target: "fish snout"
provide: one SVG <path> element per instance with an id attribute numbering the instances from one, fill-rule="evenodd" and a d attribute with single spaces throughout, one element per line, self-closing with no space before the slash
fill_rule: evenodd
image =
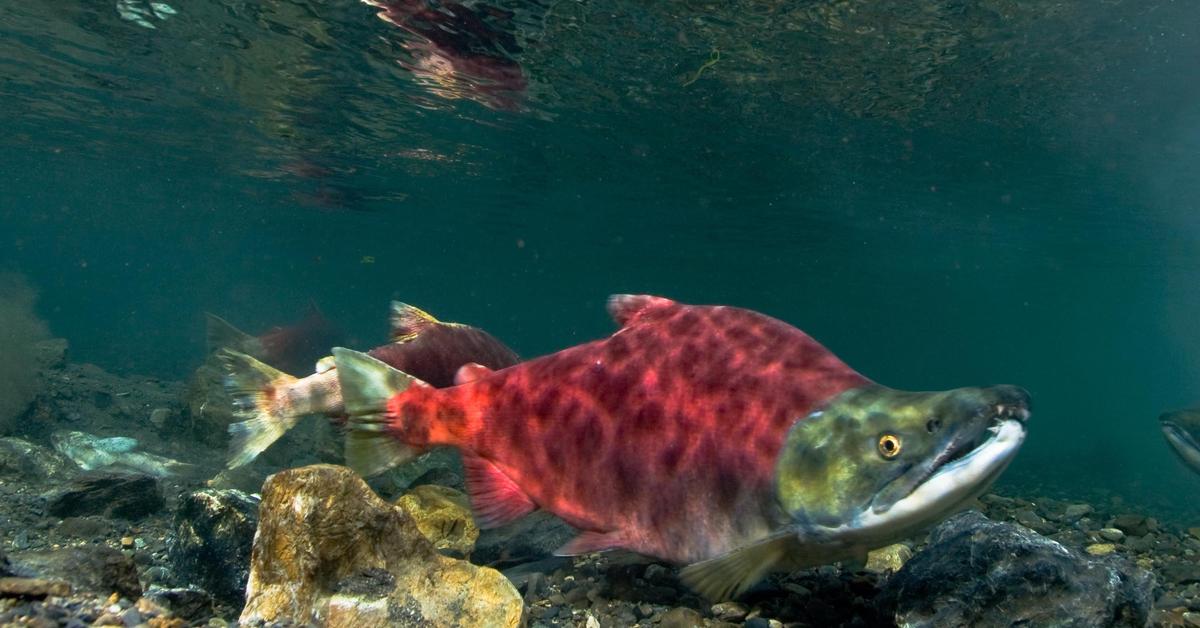
<path id="1" fill-rule="evenodd" d="M 990 399 L 989 404 L 995 417 L 1002 420 L 1013 419 L 1023 422 L 1027 421 L 1031 415 L 1031 394 L 1021 387 L 1010 385 L 999 385 L 988 389 Z"/>

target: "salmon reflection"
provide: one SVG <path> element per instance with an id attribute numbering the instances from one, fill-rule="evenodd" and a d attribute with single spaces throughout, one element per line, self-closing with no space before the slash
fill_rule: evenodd
<path id="1" fill-rule="evenodd" d="M 401 65 L 418 77 L 430 92 L 445 98 L 467 98 L 494 109 L 519 110 L 527 82 L 521 66 L 510 55 L 521 51 L 513 34 L 492 24 L 511 21 L 512 13 L 485 5 L 468 6 L 452 1 L 433 3 L 426 0 L 361 0 L 366 4 L 378 8 L 380 18 L 415 36 L 402 43 L 412 56 L 411 61 L 400 60 Z"/>

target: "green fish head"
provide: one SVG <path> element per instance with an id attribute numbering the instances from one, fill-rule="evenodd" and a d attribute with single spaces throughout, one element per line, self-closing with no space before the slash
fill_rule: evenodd
<path id="1" fill-rule="evenodd" d="M 897 541 L 932 525 L 982 493 L 1011 461 L 1025 436 L 1030 404 L 1029 393 L 1015 386 L 967 388 L 935 392 L 906 392 L 870 385 L 844 392 L 819 410 L 795 424 L 789 432 L 776 466 L 776 487 L 778 503 L 801 539 L 838 541 L 849 546 L 871 549 Z"/>
<path id="2" fill-rule="evenodd" d="M 1183 462 L 1196 472 L 1200 472 L 1200 409 L 1191 409 L 1168 412 L 1159 416 L 1160 426 L 1167 441 L 1173 450 Z"/>

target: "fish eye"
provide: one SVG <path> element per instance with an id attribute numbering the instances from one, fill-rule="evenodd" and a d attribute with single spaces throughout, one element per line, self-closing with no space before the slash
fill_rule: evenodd
<path id="1" fill-rule="evenodd" d="M 886 459 L 891 459 L 898 455 L 902 448 L 901 438 L 893 434 L 883 434 L 878 441 L 878 452 Z"/>
<path id="2" fill-rule="evenodd" d="M 939 430 L 942 425 L 942 421 L 936 418 L 932 418 L 927 421 L 926 425 L 926 429 L 928 433 L 932 434 Z"/>

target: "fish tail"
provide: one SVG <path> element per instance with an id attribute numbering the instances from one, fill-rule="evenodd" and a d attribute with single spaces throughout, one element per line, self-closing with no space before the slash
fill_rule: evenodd
<path id="1" fill-rule="evenodd" d="M 363 353 L 335 346 L 333 353 L 348 421 L 345 439 L 345 457 L 347 465 L 363 476 L 374 475 L 408 460 L 421 452 L 401 442 L 387 432 L 387 403 L 391 397 L 408 389 L 417 379 Z"/>
<path id="2" fill-rule="evenodd" d="M 224 348 L 217 354 L 226 369 L 225 387 L 233 402 L 234 416 L 244 420 L 227 426 L 230 437 L 228 468 L 233 469 L 251 462 L 263 451 L 294 426 L 304 414 L 284 402 L 279 392 L 294 384 L 299 380 L 248 355 Z"/>

